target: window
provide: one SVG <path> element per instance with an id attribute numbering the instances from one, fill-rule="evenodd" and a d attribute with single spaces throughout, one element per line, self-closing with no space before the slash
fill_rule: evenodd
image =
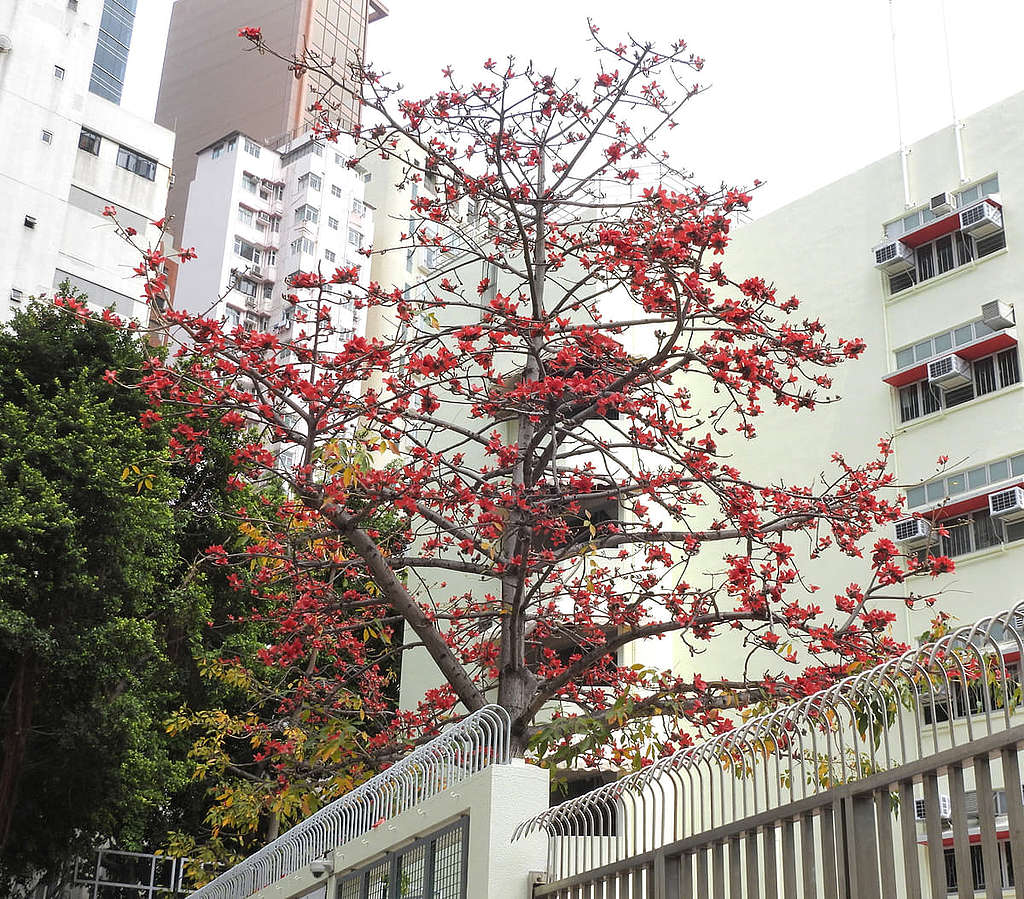
<path id="1" fill-rule="evenodd" d="M 332 185 L 331 190 L 332 196 L 339 198 L 342 196 L 342 188 L 338 185 Z"/>
<path id="2" fill-rule="evenodd" d="M 259 159 L 261 149 L 259 145 L 248 138 L 244 138 L 244 148 L 245 152 Z"/>
<path id="3" fill-rule="evenodd" d="M 1010 845 L 1008 841 L 998 841 L 999 883 L 1002 890 L 1012 889 L 1015 884 Z M 971 843 L 970 850 L 972 892 L 983 892 L 986 888 L 986 876 L 984 868 L 983 851 L 981 843 Z M 957 894 L 959 889 L 957 879 L 955 847 L 946 847 L 943 851 L 948 894 Z"/>
<path id="4" fill-rule="evenodd" d="M 155 180 L 157 165 L 156 161 L 123 146 L 118 148 L 117 165 L 139 176 L 151 181 Z"/>
<path id="5" fill-rule="evenodd" d="M 242 179 L 243 189 L 251 193 L 256 194 L 259 188 L 259 179 L 252 175 L 246 172 L 243 172 Z"/>
<path id="6" fill-rule="evenodd" d="M 235 137 L 231 137 L 227 142 L 226 147 L 227 152 L 233 151 L 236 145 L 237 141 Z"/>
<path id="7" fill-rule="evenodd" d="M 980 319 L 896 351 L 895 356 L 897 369 L 903 369 L 941 355 L 945 355 L 955 348 L 959 348 L 978 340 L 981 340 L 995 333 Z"/>
<path id="8" fill-rule="evenodd" d="M 43 143 L 48 144 L 52 144 L 53 138 L 53 134 L 51 131 L 43 129 L 41 132 L 40 138 Z"/>
<path id="9" fill-rule="evenodd" d="M 415 251 L 416 250 L 412 249 L 407 250 L 406 265 L 407 272 L 412 272 L 414 265 Z"/>
<path id="10" fill-rule="evenodd" d="M 300 253 L 315 254 L 316 248 L 312 240 L 302 237 L 291 242 L 291 252 L 294 254 Z"/>
<path id="11" fill-rule="evenodd" d="M 938 275 L 967 264 L 976 258 L 982 258 L 1005 247 L 1005 232 L 1001 231 L 980 240 L 974 240 L 970 235 L 958 231 L 917 248 L 914 255 L 915 267 L 908 271 L 889 276 L 889 293 L 893 295 Z"/>
<path id="12" fill-rule="evenodd" d="M 60 80 L 64 80 L 65 76 L 65 69 L 59 65 L 54 65 L 54 75 L 55 79 Z"/>
<path id="13" fill-rule="evenodd" d="M 912 509 L 930 503 L 937 503 L 946 498 L 965 491 L 977 491 L 991 485 L 996 485 L 1011 478 L 1024 478 L 1024 452 L 1010 457 L 1006 457 L 968 471 L 964 473 L 957 473 L 911 488 L 907 490 L 907 506 Z"/>
<path id="14" fill-rule="evenodd" d="M 238 208 L 238 216 L 240 221 L 244 224 L 249 225 L 253 225 L 254 219 L 254 213 L 252 209 L 240 205 Z"/>
<path id="15" fill-rule="evenodd" d="M 361 246 L 363 237 L 360 231 L 350 228 L 348 232 L 348 243 L 356 247 Z"/>
<path id="16" fill-rule="evenodd" d="M 328 227 L 334 230 L 338 230 L 340 224 L 338 219 L 333 217 L 328 217 Z"/>
<path id="17" fill-rule="evenodd" d="M 16 288 L 12 288 L 10 294 L 10 301 L 15 304 L 20 303 L 23 297 L 23 291 Z"/>
<path id="18" fill-rule="evenodd" d="M 320 190 L 322 185 L 322 181 L 320 177 L 311 172 L 308 172 L 299 177 L 298 182 L 300 187 L 316 191 Z"/>
<path id="19" fill-rule="evenodd" d="M 263 251 L 264 261 L 267 266 L 272 266 L 276 265 L 277 258 L 275 249 L 264 249 Z"/>
<path id="20" fill-rule="evenodd" d="M 236 286 L 239 291 L 249 297 L 255 297 L 257 293 L 257 287 L 256 282 L 243 278 L 237 280 Z"/>
<path id="21" fill-rule="evenodd" d="M 959 192 L 956 196 L 956 204 L 958 208 L 962 208 L 971 204 L 983 198 L 999 192 L 999 187 L 998 176 L 993 176 L 980 183 Z"/>
<path id="22" fill-rule="evenodd" d="M 317 223 L 319 220 L 319 210 L 307 204 L 299 207 L 295 210 L 295 219 L 296 223 L 307 222 Z"/>
<path id="23" fill-rule="evenodd" d="M 258 266 L 261 261 L 261 254 L 259 248 L 240 237 L 236 236 L 234 240 L 234 253 Z"/>
<path id="24" fill-rule="evenodd" d="M 91 77 L 89 91 L 115 103 L 120 104 L 134 21 L 136 0 L 104 0 Z"/>
<path id="25" fill-rule="evenodd" d="M 101 139 L 100 135 L 90 130 L 83 127 L 80 134 L 78 145 L 79 149 L 86 151 L 93 155 L 99 155 L 101 143 Z"/>
<path id="26" fill-rule="evenodd" d="M 23 224 L 25 228 L 31 230 L 35 229 L 37 222 L 36 218 L 30 215 L 26 215 L 23 220 Z"/>
<path id="27" fill-rule="evenodd" d="M 942 408 L 951 408 L 981 396 L 1020 382 L 1020 367 L 1016 347 L 975 361 L 971 365 L 972 383 L 945 392 L 924 379 L 899 389 L 898 398 L 901 422 L 906 422 L 938 411 Z"/>
<path id="28" fill-rule="evenodd" d="M 219 158 L 222 154 L 224 150 L 224 144 L 220 143 L 215 146 L 212 150 L 211 155 L 213 159 Z"/>
<path id="29" fill-rule="evenodd" d="M 263 290 L 263 295 L 265 299 L 271 299 L 273 294 L 273 285 L 269 284 L 265 284 Z"/>
<path id="30" fill-rule="evenodd" d="M 324 250 L 324 257 L 326 261 L 333 263 L 336 261 L 336 252 L 329 250 Z"/>
<path id="31" fill-rule="evenodd" d="M 351 211 L 355 216 L 362 216 L 365 212 L 365 204 L 358 198 L 353 197 Z"/>

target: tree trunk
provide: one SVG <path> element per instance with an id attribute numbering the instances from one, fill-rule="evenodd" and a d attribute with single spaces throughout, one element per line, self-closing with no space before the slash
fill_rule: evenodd
<path id="1" fill-rule="evenodd" d="M 19 657 L 11 690 L 4 728 L 2 755 L 0 759 L 0 852 L 5 848 L 10 832 L 37 690 L 37 665 L 35 657 L 30 650 Z"/>

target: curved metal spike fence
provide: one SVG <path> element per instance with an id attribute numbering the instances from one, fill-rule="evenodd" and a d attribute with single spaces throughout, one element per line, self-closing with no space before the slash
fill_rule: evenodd
<path id="1" fill-rule="evenodd" d="M 510 760 L 510 718 L 503 708 L 490 704 L 448 728 L 438 737 L 415 750 L 402 760 L 321 809 L 248 858 L 192 894 L 197 899 L 243 899 L 376 827 L 382 821 L 392 818 L 493 764 L 508 764 Z"/>
<path id="2" fill-rule="evenodd" d="M 556 881 L 650 852 L 675 842 L 764 813 L 828 790 L 1009 728 L 1024 719 L 1019 668 L 1024 649 L 1024 601 L 1011 609 L 981 620 L 776 711 L 752 719 L 730 731 L 681 750 L 640 771 L 561 804 L 520 824 L 513 839 L 541 830 L 549 836 L 549 876 Z"/>

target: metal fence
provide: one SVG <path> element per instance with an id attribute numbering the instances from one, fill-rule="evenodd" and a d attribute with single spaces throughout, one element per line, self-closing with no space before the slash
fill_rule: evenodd
<path id="1" fill-rule="evenodd" d="M 95 860 L 77 863 L 74 878 L 74 885 L 78 888 L 77 895 L 83 899 L 170 899 L 184 895 L 189 891 L 183 884 L 183 875 L 187 860 L 153 854 L 101 848 L 97 850 Z"/>
<path id="2" fill-rule="evenodd" d="M 338 883 L 337 899 L 467 899 L 467 864 L 470 817 L 464 816 L 457 821 L 384 856 L 372 863 L 343 876 Z"/>
<path id="3" fill-rule="evenodd" d="M 549 836 L 549 881 L 535 896 L 616 899 L 671 896 L 731 897 L 794 896 L 850 899 L 922 895 L 967 897 L 982 889 L 991 898 L 1011 887 L 1024 899 L 1024 850 L 1024 815 L 1018 747 L 1024 743 L 1020 666 L 1024 645 L 1024 602 L 781 709 L 678 752 L 644 770 L 551 809 L 521 824 L 516 837 L 540 830 Z"/>
<path id="4" fill-rule="evenodd" d="M 325 807 L 193 894 L 198 899 L 243 899 L 380 825 L 385 821 L 494 764 L 507 764 L 510 756 L 509 736 L 510 722 L 505 710 L 497 706 L 487 706 L 446 729 L 440 736 L 420 747 L 396 764 Z M 372 899 L 382 899 L 388 894 L 371 894 Z"/>

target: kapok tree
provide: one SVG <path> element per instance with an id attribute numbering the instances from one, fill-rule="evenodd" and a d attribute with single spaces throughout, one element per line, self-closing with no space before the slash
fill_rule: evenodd
<path id="1" fill-rule="evenodd" d="M 419 709 L 391 717 L 392 728 L 430 729 L 493 698 L 511 714 L 515 752 L 534 748 L 620 761 L 636 749 L 639 735 L 656 732 L 663 748 L 731 725 L 725 709 L 790 699 L 824 687 L 858 664 L 899 650 L 886 629 L 895 616 L 869 604 L 904 579 L 952 570 L 946 557 L 903 558 L 890 540 L 876 540 L 865 564 L 865 584 L 832 585 L 834 600 L 819 605 L 799 561 L 837 553 L 859 558 L 873 531 L 901 514 L 889 472 L 890 442 L 879 440 L 877 457 L 858 464 L 833 454 L 833 472 L 790 484 L 757 482 L 741 473 L 728 441 L 752 441 L 765 405 L 805 416 L 830 397 L 831 370 L 863 352 L 863 340 L 833 338 L 762 278 L 730 279 L 725 258 L 733 218 L 751 202 L 744 190 L 701 188 L 662 148 L 697 88 L 689 83 L 702 64 L 680 40 L 663 49 L 635 41 L 610 45 L 591 28 L 597 70 L 583 79 L 539 70 L 510 57 L 466 81 L 444 68 L 445 88 L 413 100 L 368 65 L 344 74 L 310 52 L 292 58 L 267 46 L 256 27 L 241 30 L 251 50 L 279 58 L 323 87 L 312 107 L 319 139 L 338 141 L 334 98 L 353 77 L 362 87 L 364 119 L 351 165 L 396 159 L 416 195 L 398 214 L 412 223 L 397 245 L 369 247 L 365 262 L 430 252 L 433 270 L 410 288 L 382 282 L 359 288 L 357 268 L 299 273 L 293 280 L 291 331 L 264 333 L 173 310 L 165 315 L 183 342 L 175 360 L 153 360 L 143 384 L 159 414 L 165 403 L 189 410 L 174 427 L 179 452 L 194 453 L 209 420 L 256 429 L 236 455 L 239 482 L 277 477 L 286 485 L 305 528 L 258 526 L 259 537 L 243 556 L 265 560 L 245 589 L 289 588 L 300 614 L 334 622 L 309 631 L 329 640 L 332 626 L 391 635 L 395 620 L 405 625 L 400 650 L 428 653 L 438 680 Z M 623 647 L 656 637 L 684 641 L 693 651 L 737 631 L 756 660 L 725 679 L 683 671 L 617 665 Z M 371 526 L 371 510 L 384 507 L 404 515 L 404 552 L 391 552 Z M 340 303 L 364 308 L 372 336 L 343 339 L 333 322 Z M 141 271 L 151 294 L 163 258 L 146 249 Z M 340 575 L 366 588 L 323 591 L 326 577 Z M 231 565 L 236 556 L 213 547 L 210 557 Z M 364 659 L 359 677 L 376 677 L 372 659 Z"/>

